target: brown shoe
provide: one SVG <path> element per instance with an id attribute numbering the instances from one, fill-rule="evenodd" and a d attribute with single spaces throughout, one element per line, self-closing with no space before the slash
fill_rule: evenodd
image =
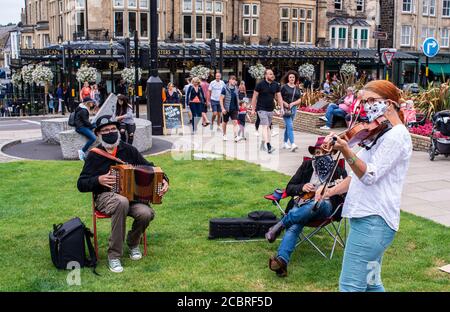
<path id="1" fill-rule="evenodd" d="M 269 243 L 273 243 L 281 233 L 284 228 L 284 225 L 281 221 L 279 222 L 270 228 L 269 229 L 267 233 L 266 232 L 265 237 Z"/>
<path id="2" fill-rule="evenodd" d="M 287 269 L 287 265 L 284 260 L 278 257 L 272 256 L 269 260 L 269 269 L 275 272 L 276 272 L 277 276 L 282 277 L 286 277 L 288 274 Z"/>

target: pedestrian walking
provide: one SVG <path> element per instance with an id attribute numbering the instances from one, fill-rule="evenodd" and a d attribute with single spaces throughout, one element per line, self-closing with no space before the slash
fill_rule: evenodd
<path id="1" fill-rule="evenodd" d="M 302 104 L 301 103 L 301 91 L 298 86 L 300 77 L 296 71 L 291 70 L 283 77 L 282 82 L 281 93 L 283 101 L 283 105 L 284 111 L 283 118 L 285 126 L 284 137 L 284 143 L 283 148 L 291 150 L 293 152 L 298 148 L 294 141 L 294 135 L 293 122 L 295 118 L 298 105 Z"/>
<path id="2" fill-rule="evenodd" d="M 89 97 L 83 98 L 83 101 L 75 110 L 75 131 L 80 134 L 86 137 L 88 140 L 82 149 L 78 151 L 80 161 L 81 160 L 85 160 L 86 154 L 90 146 L 96 142 L 96 136 L 92 130 L 96 126 L 92 125 L 89 119 L 90 111 L 95 105 L 94 101 Z"/>
<path id="3" fill-rule="evenodd" d="M 202 118 L 202 114 L 206 103 L 206 98 L 200 85 L 202 83 L 198 77 L 193 77 L 191 83 L 192 81 L 192 86 L 190 86 L 187 92 L 186 97 L 186 105 L 189 105 L 192 113 L 192 117 L 193 133 L 197 132 L 197 125 L 198 121 Z"/>
<path id="4" fill-rule="evenodd" d="M 238 135 L 238 114 L 239 110 L 238 99 L 238 91 L 236 85 L 237 81 L 235 76 L 231 75 L 229 78 L 228 83 L 222 90 L 220 98 L 220 104 L 222 112 L 223 122 L 222 121 L 223 140 L 228 141 L 227 134 L 226 135 L 228 121 L 231 119 L 233 124 L 233 129 L 234 139 L 236 143 L 242 139 Z"/>
<path id="5" fill-rule="evenodd" d="M 211 126 L 210 126 L 212 131 L 213 130 L 214 122 L 217 117 L 217 131 L 220 131 L 221 119 L 221 111 L 222 111 L 220 103 L 220 99 L 222 92 L 223 88 L 227 85 L 225 83 L 221 78 L 221 73 L 217 72 L 215 76 L 215 80 L 214 80 L 209 84 L 210 100 L 212 113 Z"/>

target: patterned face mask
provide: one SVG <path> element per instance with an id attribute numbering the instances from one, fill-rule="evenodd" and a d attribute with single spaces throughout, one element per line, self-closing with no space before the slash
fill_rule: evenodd
<path id="1" fill-rule="evenodd" d="M 372 103 L 367 103 L 364 105 L 364 109 L 367 114 L 368 121 L 371 122 L 377 118 L 383 115 L 386 111 L 388 106 L 384 100 L 380 100 Z"/>
<path id="2" fill-rule="evenodd" d="M 331 155 L 327 154 L 328 155 L 314 156 L 313 157 L 313 163 L 312 161 L 313 168 L 318 177 L 320 182 L 323 183 L 329 178 L 332 173 L 333 168 L 335 163 Z"/>

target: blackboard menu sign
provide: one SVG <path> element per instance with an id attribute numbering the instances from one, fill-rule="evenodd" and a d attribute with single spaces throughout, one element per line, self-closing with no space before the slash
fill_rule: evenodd
<path id="1" fill-rule="evenodd" d="M 183 129 L 183 116 L 182 105 L 180 104 L 163 104 L 163 109 L 164 127 L 164 131 L 167 135 L 167 130 L 172 129 Z"/>

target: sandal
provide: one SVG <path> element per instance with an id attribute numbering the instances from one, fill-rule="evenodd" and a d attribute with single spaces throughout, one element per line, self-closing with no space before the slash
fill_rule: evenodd
<path id="1" fill-rule="evenodd" d="M 287 264 L 281 259 L 277 257 L 272 256 L 269 260 L 269 269 L 275 272 L 276 272 L 277 276 L 282 277 L 286 277 L 287 275 Z"/>

